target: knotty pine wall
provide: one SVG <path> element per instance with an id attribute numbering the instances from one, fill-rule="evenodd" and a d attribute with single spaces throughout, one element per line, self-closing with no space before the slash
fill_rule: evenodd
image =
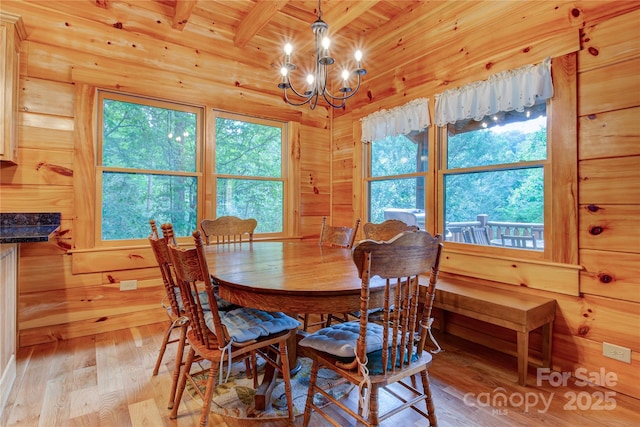
<path id="1" fill-rule="evenodd" d="M 577 129 L 577 147 L 568 147 L 578 155 L 579 186 L 558 209 L 577 209 L 568 228 L 578 230 L 574 245 L 557 244 L 563 262 L 585 267 L 579 274 L 579 296 L 519 287 L 520 292 L 551 296 L 559 302 L 554 332 L 553 362 L 556 369 L 570 371 L 582 366 L 596 372 L 601 366 L 618 373 L 620 381 L 614 390 L 640 398 L 639 337 L 640 314 L 638 226 L 638 158 L 640 154 L 637 119 L 640 104 L 638 86 L 638 3 L 598 1 L 521 2 L 517 13 L 497 17 L 496 3 L 451 5 L 437 22 L 426 22 L 410 13 L 398 20 L 395 33 L 372 32 L 369 37 L 389 53 L 375 58 L 362 90 L 343 111 L 284 107 L 280 98 L 261 92 L 260 88 L 224 85 L 198 69 L 188 66 L 194 54 L 185 46 L 111 28 L 91 26 L 88 22 L 32 4 L 2 4 L 11 12 L 22 16 L 29 35 L 22 46 L 19 130 L 19 166 L 1 168 L 2 211 L 61 211 L 63 226 L 53 242 L 21 245 L 19 273 L 19 344 L 23 346 L 159 321 L 165 315 L 158 305 L 163 293 L 150 251 L 146 247 L 99 249 L 91 242 L 94 186 L 92 105 L 96 86 L 235 112 L 263 115 L 290 122 L 294 130 L 292 151 L 299 171 L 296 235 L 316 235 L 322 215 L 331 215 L 333 224 L 350 224 L 362 214 L 361 151 L 358 147 L 360 118 L 382 108 L 391 108 L 421 96 L 431 97 L 448 87 L 456 87 L 500 71 L 571 54 L 577 67 L 577 113 L 567 112 L 565 127 Z M 515 340 L 510 333 L 451 315 L 448 331 L 494 347 L 509 348 Z M 633 349 L 633 363 L 629 365 L 601 357 L 601 342 L 607 340 Z M 209 52 L 200 52 L 198 61 L 219 68 L 221 72 L 240 76 L 251 71 Z M 436 205 L 433 189 L 427 203 L 427 228 L 434 232 Z M 138 279 L 138 291 L 119 292 L 119 280 Z M 596 237 L 587 232 L 592 225 L 602 225 L 605 231 Z M 88 2 L 79 2 L 74 6 L 95 13 Z M 430 152 L 435 153 L 435 132 L 432 128 Z M 131 49 L 132 43 L 145 49 Z"/>
<path id="2" fill-rule="evenodd" d="M 422 39 L 406 41 L 403 53 L 419 41 L 429 45 L 422 55 L 414 54 L 384 75 L 367 76 L 368 99 L 358 98 L 349 110 L 335 115 L 332 128 L 333 139 L 332 216 L 348 223 L 353 216 L 363 215 L 361 175 L 360 119 L 376 110 L 398 106 L 418 97 L 429 97 L 432 113 L 434 95 L 448 88 L 487 78 L 490 74 L 540 61 L 547 56 L 554 58 L 553 78 L 572 78 L 576 93 L 575 108 L 563 111 L 559 121 L 553 123 L 554 141 L 562 140 L 563 148 L 553 153 L 555 163 L 578 164 L 575 169 L 554 168 L 554 174 L 576 175 L 574 183 L 553 202 L 556 211 L 565 196 L 568 222 L 558 234 L 575 229 L 568 238 L 553 236 L 554 245 L 563 249 L 552 254 L 553 261 L 572 264 L 581 269 L 577 276 L 579 294 L 564 293 L 557 283 L 553 292 L 545 289 L 544 284 L 554 282 L 556 273 L 549 274 L 549 265 L 534 266 L 520 278 L 522 284 L 538 283 L 537 288 L 510 285 L 504 278 L 514 270 L 484 258 L 473 262 L 473 255 L 465 257 L 468 267 L 450 262 L 458 255 L 445 247 L 443 274 L 475 274 L 478 282 L 484 282 L 487 274 L 504 283 L 486 283 L 500 288 L 555 298 L 558 304 L 554 327 L 552 360 L 554 369 L 572 373 L 580 367 L 596 373 L 602 368 L 617 374 L 619 383 L 612 390 L 640 398 L 640 184 L 640 46 L 638 2 L 630 12 L 623 4 L 580 2 L 565 9 L 544 8 L 543 2 L 533 2 L 541 6 L 539 10 L 486 26 L 491 31 L 477 31 L 462 24 L 455 28 L 445 22 L 424 30 Z M 515 354 L 515 333 L 450 313 L 447 324 L 447 332 Z M 632 348 L 632 364 L 627 364 L 602 356 L 602 341 Z M 427 229 L 436 230 L 436 204 L 433 187 L 427 197 Z M 436 130 L 430 131 L 430 162 L 437 157 Z M 399 51 L 398 38 L 389 37 L 390 51 Z M 533 334 L 532 351 L 540 348 L 540 335 Z M 560 128 L 578 129 L 574 137 Z M 448 39 L 449 43 L 437 44 L 429 41 Z M 519 19 L 518 32 L 510 25 Z M 399 60 L 392 54 L 381 60 Z M 573 239 L 577 246 L 564 242 Z M 578 159 L 567 161 L 567 155 Z M 428 179 L 437 179 L 434 172 Z M 520 266 L 520 259 L 511 264 Z"/>
<path id="3" fill-rule="evenodd" d="M 297 208 L 293 234 L 297 236 L 318 235 L 322 217 L 330 214 L 330 111 L 322 106 L 313 111 L 286 106 L 281 98 L 241 84 L 226 86 L 211 77 L 210 69 L 239 76 L 251 72 L 239 64 L 208 52 L 198 52 L 197 59 L 202 68 L 193 67 L 193 49 L 180 45 L 177 33 L 173 42 L 91 23 L 35 3 L 2 3 L 3 10 L 22 16 L 28 35 L 21 52 L 18 134 L 19 160 L 17 166 L 3 166 L 0 171 L 3 212 L 62 212 L 62 225 L 52 242 L 21 244 L 19 267 L 19 345 L 23 346 L 86 335 L 165 320 L 166 314 L 159 304 L 164 293 L 153 255 L 148 246 L 101 248 L 94 243 L 95 185 L 94 108 L 96 88 L 111 89 L 139 95 L 189 103 L 205 107 L 208 117 L 214 109 L 285 121 L 290 124 L 290 157 L 299 176 L 294 181 L 297 189 L 292 201 Z M 73 7 L 88 13 L 108 13 L 89 2 L 73 2 Z M 120 292 L 119 281 L 138 279 L 137 291 Z M 204 217 L 213 215 L 212 194 L 205 194 Z M 212 130 L 208 128 L 206 146 L 210 151 Z M 146 20 L 155 24 L 156 19 L 150 15 Z"/>

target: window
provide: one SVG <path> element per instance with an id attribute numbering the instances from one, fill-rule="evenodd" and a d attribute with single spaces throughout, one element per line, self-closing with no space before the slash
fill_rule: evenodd
<path id="1" fill-rule="evenodd" d="M 544 247 L 545 190 L 552 186 L 544 180 L 552 175 L 547 158 L 547 100 L 554 96 L 551 72 L 551 59 L 547 58 L 539 64 L 526 66 L 492 75 L 489 79 L 446 91 L 436 96 L 434 121 L 440 128 L 439 193 L 441 197 L 441 220 L 446 240 L 486 246 L 501 246 L 542 251 Z"/>
<path id="2" fill-rule="evenodd" d="M 466 119 L 447 125 L 441 145 L 443 160 L 444 227 L 446 240 L 473 244 L 518 247 L 542 251 L 544 244 L 544 169 L 547 163 L 547 129 L 546 102 L 542 101 L 522 112 L 511 111 L 498 113 L 486 116 L 481 120 Z"/>
<path id="3" fill-rule="evenodd" d="M 284 233 L 285 196 L 286 192 L 285 168 L 286 128 L 284 123 L 230 115 L 219 113 L 216 118 L 215 172 L 216 176 L 216 216 L 233 215 L 242 218 L 255 218 L 258 223 L 255 233 Z"/>
<path id="4" fill-rule="evenodd" d="M 368 146 L 369 160 L 366 180 L 368 197 L 368 221 L 379 223 L 387 219 L 399 219 L 411 225 L 417 225 L 424 229 L 425 215 L 425 174 L 428 163 L 427 131 L 414 131 L 406 135 L 387 136 L 386 138 L 372 141 Z"/>
<path id="5" fill-rule="evenodd" d="M 133 240 L 146 238 L 150 233 L 149 220 L 154 219 L 159 223 L 172 222 L 176 236 L 188 236 L 197 228 L 198 208 L 198 193 L 201 170 L 199 155 L 203 110 L 194 107 L 105 92 L 99 92 L 99 142 L 97 176 L 98 194 L 97 225 L 98 240 L 113 241 Z"/>
<path id="6" fill-rule="evenodd" d="M 365 144 L 366 159 L 364 171 L 364 178 L 366 186 L 367 214 L 368 221 L 378 223 L 388 219 L 398 219 L 408 224 L 425 228 L 425 179 L 428 163 L 428 139 L 426 130 L 430 124 L 429 110 L 428 106 L 429 100 L 425 98 L 418 98 L 400 106 L 387 110 L 380 110 L 362 119 L 362 140 Z"/>

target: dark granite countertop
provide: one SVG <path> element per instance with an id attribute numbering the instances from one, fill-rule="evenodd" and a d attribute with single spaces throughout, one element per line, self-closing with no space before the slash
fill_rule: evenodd
<path id="1" fill-rule="evenodd" d="M 41 242 L 48 241 L 51 234 L 59 228 L 60 224 L 60 213 L 0 213 L 0 243 L 16 243 Z"/>

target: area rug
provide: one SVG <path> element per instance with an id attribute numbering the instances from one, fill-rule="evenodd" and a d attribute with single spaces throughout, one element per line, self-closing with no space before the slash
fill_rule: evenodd
<path id="1" fill-rule="evenodd" d="M 245 362 L 239 362 L 232 365 L 231 373 L 227 382 L 223 384 L 217 384 L 212 400 L 211 411 L 218 414 L 235 418 L 278 418 L 287 416 L 287 403 L 282 379 L 278 378 L 271 397 L 271 403 L 265 411 L 256 410 L 254 402 L 255 392 L 253 385 L 253 379 L 246 379 Z M 299 358 L 300 370 L 291 378 L 291 382 L 295 416 L 303 414 L 306 401 L 312 362 L 310 358 Z M 333 385 L 339 384 L 329 390 L 330 394 L 339 399 L 348 395 L 354 387 L 351 383 L 346 382 L 330 370 L 321 368 L 318 374 L 318 384 L 325 390 Z M 200 389 L 204 392 L 206 384 L 206 366 L 201 366 L 204 370 L 194 375 Z M 321 407 L 329 403 L 324 396 L 317 393 L 314 397 L 314 403 Z M 187 390 L 192 398 L 201 401 L 200 395 L 196 392 L 188 381 Z M 264 360 L 258 358 L 258 376 L 260 381 L 264 373 Z"/>

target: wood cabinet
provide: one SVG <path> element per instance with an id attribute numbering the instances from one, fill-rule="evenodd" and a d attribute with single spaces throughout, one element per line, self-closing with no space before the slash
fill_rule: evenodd
<path id="1" fill-rule="evenodd" d="M 0 331 L 2 331 L 0 339 L 0 416 L 10 392 L 16 376 L 16 350 L 17 346 L 16 342 L 17 330 L 17 277 L 18 255 L 18 244 L 0 244 Z"/>
<path id="2" fill-rule="evenodd" d="M 20 59 L 19 60 L 21 42 L 26 38 L 26 32 L 20 16 L 0 11 L 0 130 L 0 162 L 17 163 L 17 155 L 16 116 L 18 101 L 18 94 Z"/>

